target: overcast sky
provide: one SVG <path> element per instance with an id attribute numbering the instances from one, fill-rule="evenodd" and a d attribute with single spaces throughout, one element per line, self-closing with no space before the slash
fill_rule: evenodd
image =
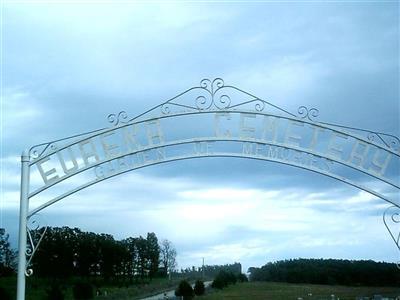
<path id="1" fill-rule="evenodd" d="M 399 136 L 399 5 L 397 1 L 357 1 L 259 2 L 149 3 L 139 2 L 103 3 L 87 2 L 83 4 L 9 1 L 2 5 L 2 47 L 1 226 L 6 228 L 15 247 L 18 227 L 20 155 L 23 149 L 39 143 L 107 126 L 106 115 L 124 110 L 133 117 L 193 86 L 198 86 L 201 79 L 223 77 L 226 84 L 236 86 L 293 112 L 301 105 L 319 108 L 319 120 L 370 129 Z M 200 266 L 202 256 L 208 265 L 241 262 L 245 268 L 262 265 L 273 260 L 302 257 L 362 259 L 399 261 L 399 254 L 382 221 L 382 213 L 388 204 L 354 188 L 310 172 L 268 162 L 241 159 L 209 158 L 168 163 L 139 170 L 102 182 L 48 208 L 42 214 L 50 226 L 76 226 L 84 230 L 109 233 L 119 239 L 155 232 L 159 239 L 170 239 L 177 248 L 179 267 Z"/>

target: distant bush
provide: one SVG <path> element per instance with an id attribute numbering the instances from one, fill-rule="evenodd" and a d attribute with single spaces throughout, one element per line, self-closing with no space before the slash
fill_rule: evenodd
<path id="1" fill-rule="evenodd" d="M 248 279 L 246 275 L 242 273 L 238 275 L 237 280 L 240 282 L 248 282 Z"/>
<path id="2" fill-rule="evenodd" d="M 213 281 L 211 285 L 212 288 L 219 289 L 223 289 L 226 285 L 220 278 L 216 277 Z"/>
<path id="3" fill-rule="evenodd" d="M 94 297 L 93 288 L 91 284 L 83 282 L 79 282 L 75 284 L 73 288 L 73 295 L 75 300 L 82 300 L 91 299 Z"/>
<path id="4" fill-rule="evenodd" d="M 195 283 L 194 290 L 195 295 L 198 296 L 203 295 L 205 292 L 205 286 L 203 281 L 199 280 L 198 279 Z"/>
<path id="5" fill-rule="evenodd" d="M 5 277 L 14 276 L 15 274 L 15 270 L 13 268 L 6 266 L 5 266 L 2 264 L 0 264 L 0 277 Z M 2 299 L 1 297 L 0 299 Z"/>
<path id="6" fill-rule="evenodd" d="M 184 300 L 189 300 L 193 298 L 194 296 L 194 292 L 192 287 L 186 280 L 182 280 L 179 285 L 176 291 L 175 292 L 175 296 L 179 297 L 183 297 Z"/>
<path id="7" fill-rule="evenodd" d="M 10 300 L 12 299 L 10 295 L 6 290 L 5 288 L 0 287 L 0 299 L 5 300 Z"/>
<path id="8" fill-rule="evenodd" d="M 64 300 L 64 295 L 58 283 L 53 282 L 50 287 L 51 288 L 46 290 L 47 296 L 47 300 Z M 2 298 L 0 297 L 0 299 L 4 299 Z"/>
<path id="9" fill-rule="evenodd" d="M 237 280 L 237 279 L 234 273 L 225 271 L 224 272 L 223 270 L 218 273 L 213 282 L 212 285 L 213 288 L 221 289 L 229 285 L 230 284 L 235 284 Z"/>

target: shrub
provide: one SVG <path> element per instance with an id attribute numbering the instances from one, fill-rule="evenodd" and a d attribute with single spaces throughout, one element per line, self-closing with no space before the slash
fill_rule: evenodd
<path id="1" fill-rule="evenodd" d="M 213 289 L 214 288 L 219 289 L 223 289 L 226 285 L 220 278 L 216 277 L 213 281 L 211 285 Z"/>
<path id="2" fill-rule="evenodd" d="M 240 274 L 239 274 L 237 279 L 238 279 L 239 282 L 248 282 L 248 279 L 246 275 L 242 273 Z"/>
<path id="3" fill-rule="evenodd" d="M 221 289 L 229 285 L 230 284 L 235 284 L 237 280 L 236 276 L 231 272 L 228 272 L 223 270 L 218 273 L 213 282 L 212 285 L 213 288 Z"/>
<path id="4" fill-rule="evenodd" d="M 1 287 L 0 288 L 0 299 L 5 300 L 10 300 L 12 299 L 10 295 L 5 288 Z"/>
<path id="5" fill-rule="evenodd" d="M 189 300 L 193 298 L 194 294 L 193 288 L 192 287 L 186 280 L 182 280 L 179 285 L 177 290 L 175 291 L 175 295 L 179 297 L 181 296 L 185 300 Z"/>
<path id="6" fill-rule="evenodd" d="M 92 299 L 94 296 L 93 292 L 93 288 L 91 284 L 83 282 L 79 282 L 75 284 L 73 288 L 73 295 L 75 300 L 81 300 Z"/>
<path id="7" fill-rule="evenodd" d="M 195 283 L 194 290 L 195 295 L 198 296 L 203 295 L 205 292 L 205 286 L 203 281 L 199 280 L 198 279 Z"/>
<path id="8" fill-rule="evenodd" d="M 47 295 L 47 299 L 50 300 L 64 300 L 64 296 L 62 291 L 58 283 L 53 282 L 50 287 L 51 288 L 46 290 Z"/>
<path id="9" fill-rule="evenodd" d="M 0 264 L 0 277 L 6 277 L 13 276 L 15 275 L 15 271 L 10 267 L 9 266 L 5 266 L 2 264 Z"/>

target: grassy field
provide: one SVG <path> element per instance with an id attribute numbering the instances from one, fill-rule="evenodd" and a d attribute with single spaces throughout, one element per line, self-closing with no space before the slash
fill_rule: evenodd
<path id="1" fill-rule="evenodd" d="M 155 295 L 159 292 L 175 289 L 178 286 L 180 279 L 174 279 L 170 281 L 167 279 L 153 279 L 152 282 L 145 284 L 130 285 L 129 287 L 103 286 L 100 289 L 102 293 L 107 292 L 107 297 L 103 296 L 95 297 L 95 299 L 124 300 L 130 300 L 139 299 L 145 296 Z M 48 289 L 50 284 L 48 280 L 33 277 L 27 278 L 26 299 L 29 300 L 42 300 L 46 299 L 46 289 Z M 12 299 L 15 299 L 16 293 L 16 277 L 8 277 L 4 278 L 0 278 L 0 287 L 6 288 Z M 63 292 L 66 300 L 73 300 L 72 284 L 65 284 L 63 287 Z"/>
<path id="2" fill-rule="evenodd" d="M 336 286 L 320 285 L 298 284 L 275 283 L 263 282 L 250 282 L 248 283 L 242 283 L 227 287 L 227 288 L 220 291 L 215 291 L 211 292 L 207 295 L 200 298 L 202 300 L 222 300 L 226 299 L 243 300 L 297 300 L 298 297 L 302 297 L 305 300 L 310 300 L 331 299 L 329 296 L 333 294 L 343 300 L 355 300 L 356 297 L 367 296 L 371 297 L 372 295 L 379 294 L 388 297 L 395 297 L 400 295 L 400 288 L 392 287 L 358 287 Z M 312 293 L 312 297 L 308 295 Z"/>
<path id="3" fill-rule="evenodd" d="M 371 296 L 378 294 L 388 297 L 395 297 L 400 295 L 400 287 L 357 287 L 339 286 L 279 283 L 261 282 L 250 282 L 248 283 L 239 283 L 221 290 L 211 290 L 207 295 L 195 298 L 202 300 L 222 300 L 226 299 L 243 300 L 296 300 L 299 296 L 306 300 L 311 300 L 330 299 L 330 295 L 334 294 L 342 300 L 355 300 L 356 297 L 367 296 Z M 155 294 L 162 291 L 175 289 L 180 281 L 177 279 L 170 282 L 164 279 L 155 279 L 151 284 L 137 285 L 133 285 L 127 288 L 109 287 L 105 287 L 101 288 L 102 292 L 107 291 L 108 296 L 95 297 L 95 299 L 126 300 L 133 300 L 145 296 Z M 45 288 L 46 284 L 43 280 L 28 277 L 27 300 L 44 300 L 46 296 Z M 7 287 L 11 294 L 13 299 L 15 299 L 15 290 L 16 282 L 15 278 L 0 278 L 0 286 Z M 66 287 L 64 291 L 65 300 L 73 300 L 71 285 Z"/>

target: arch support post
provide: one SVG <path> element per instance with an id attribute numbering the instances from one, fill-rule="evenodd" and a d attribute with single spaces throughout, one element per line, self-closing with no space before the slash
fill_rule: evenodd
<path id="1" fill-rule="evenodd" d="M 26 276 L 25 274 L 26 270 L 26 261 L 27 239 L 27 219 L 29 207 L 29 200 L 28 196 L 29 192 L 29 161 L 30 159 L 28 151 L 24 151 L 21 156 L 21 176 L 20 199 L 20 205 L 19 228 L 19 235 L 18 258 L 18 265 L 17 288 L 17 300 L 25 300 Z"/>

